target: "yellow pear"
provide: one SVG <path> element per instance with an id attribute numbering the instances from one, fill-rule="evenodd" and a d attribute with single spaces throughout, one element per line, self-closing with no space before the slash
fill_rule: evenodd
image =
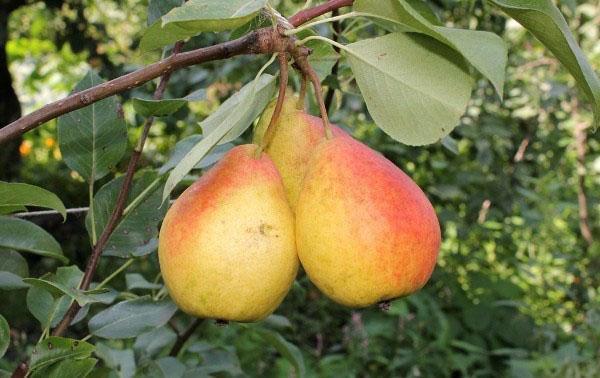
<path id="1" fill-rule="evenodd" d="M 282 301 L 295 278 L 299 264 L 295 247 L 293 214 L 287 201 L 280 175 L 270 158 L 263 153 L 257 158 L 256 153 L 258 146 L 250 144 L 234 147 L 218 163 L 191 186 L 176 200 L 167 213 L 160 232 L 158 255 L 163 278 L 172 299 L 184 312 L 199 317 L 245 322 L 259 321 L 270 315 Z"/>
<path id="2" fill-rule="evenodd" d="M 265 150 L 274 162 L 282 176 L 286 193 L 292 209 L 295 209 L 300 188 L 313 150 L 324 136 L 324 131 L 322 119 L 308 114 L 297 108 L 298 98 L 288 91 L 285 98 L 279 120 L 275 125 L 276 129 L 272 139 Z M 275 108 L 274 100 L 263 113 L 254 130 L 254 143 L 260 145 L 264 134 L 269 124 Z M 343 130 L 332 124 L 332 131 L 334 135 L 347 135 Z"/>
<path id="3" fill-rule="evenodd" d="M 390 161 L 361 143 L 349 137 L 337 137 L 324 139 L 314 151 L 298 199 L 296 211 L 296 242 L 301 263 L 310 278 L 321 291 L 338 303 L 351 307 L 364 307 L 379 302 L 407 295 L 421 288 L 428 280 L 434 268 L 440 244 L 440 228 L 434 209 L 421 189 L 403 172 Z"/>

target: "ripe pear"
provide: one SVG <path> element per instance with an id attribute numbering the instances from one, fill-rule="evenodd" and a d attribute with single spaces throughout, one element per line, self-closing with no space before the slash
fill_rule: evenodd
<path id="1" fill-rule="evenodd" d="M 281 177 L 271 159 L 264 152 L 257 158 L 256 153 L 258 146 L 249 144 L 234 147 L 212 168 L 182 194 L 170 208 L 164 220 L 160 233 L 158 254 L 162 275 L 172 299 L 184 312 L 199 317 L 245 322 L 259 321 L 270 315 L 281 302 L 288 291 L 296 275 L 299 264 L 295 246 L 293 214 L 286 199 Z"/>
<path id="2" fill-rule="evenodd" d="M 338 303 L 351 307 L 365 307 L 375 303 L 407 295 L 421 289 L 432 274 L 440 245 L 440 227 L 434 209 L 421 189 L 403 172 L 390 161 L 361 143 L 349 137 L 335 137 L 321 142 L 314 152 L 299 195 L 296 211 L 296 241 L 300 261 L 309 277 L 322 292 Z"/>
<path id="3" fill-rule="evenodd" d="M 291 208 L 295 209 L 302 182 L 307 169 L 310 158 L 314 149 L 324 137 L 324 131 L 322 119 L 306 113 L 301 109 L 297 109 L 298 98 L 288 91 L 285 98 L 279 120 L 275 126 L 275 133 L 271 141 L 265 150 L 274 162 L 282 176 L 285 189 Z M 263 113 L 254 130 L 254 143 L 260 145 L 264 134 L 269 124 L 276 104 L 274 100 Z M 343 130 L 332 124 L 332 131 L 334 135 L 341 136 L 347 135 Z"/>

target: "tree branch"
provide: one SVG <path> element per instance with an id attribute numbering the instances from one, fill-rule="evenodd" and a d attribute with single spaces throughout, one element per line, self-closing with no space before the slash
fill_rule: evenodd
<path id="1" fill-rule="evenodd" d="M 178 355 L 184 345 L 187 341 L 193 334 L 201 323 L 203 319 L 195 318 L 187 329 L 184 333 L 178 335 L 177 339 L 171 350 L 169 354 L 170 356 L 175 357 Z"/>
<path id="2" fill-rule="evenodd" d="M 176 70 L 200 63 L 229 58 L 238 55 L 272 53 L 277 52 L 275 40 L 282 37 L 273 28 L 267 27 L 255 31 L 241 38 L 212 46 L 174 55 L 141 69 L 99 85 L 71 95 L 63 99 L 49 104 L 11 123 L 0 130 L 0 144 L 35 128 L 50 120 L 98 101 L 141 85 L 162 75 L 169 74 Z M 339 8 L 352 5 L 354 0 L 330 0 L 325 3 L 299 12 L 290 19 L 290 23 L 296 27 L 314 18 Z"/>
<path id="3" fill-rule="evenodd" d="M 331 0 L 323 4 L 310 8 L 304 10 L 299 12 L 295 15 L 289 18 L 290 23 L 296 27 L 324 14 L 346 6 L 352 6 L 355 0 Z"/>
<path id="4" fill-rule="evenodd" d="M 585 180 L 586 170 L 585 165 L 587 136 L 586 129 L 587 125 L 582 122 L 575 125 L 575 139 L 577 155 L 578 194 L 579 218 L 580 231 L 583 238 L 590 247 L 593 243 L 593 237 L 590 225 L 587 202 L 587 197 L 585 191 Z"/>
<path id="5" fill-rule="evenodd" d="M 154 117 L 148 117 L 144 124 L 142 133 L 133 152 L 128 165 L 123 183 L 117 197 L 115 207 L 107 224 L 94 247 L 88 261 L 80 287 L 81 290 L 87 290 L 91 283 L 97 267 L 102 252 L 109 238 L 120 222 L 126 205 L 128 196 L 133 182 L 133 178 L 150 129 L 154 121 Z M 59 324 L 53 331 L 53 336 L 59 336 L 64 333 L 81 307 L 74 300 L 67 312 Z M 162 98 L 168 82 L 170 80 L 171 72 L 167 72 L 162 77 L 154 93 L 153 97 L 156 101 Z M 182 49 L 184 43 L 180 41 L 174 45 L 171 57 L 176 58 Z"/>

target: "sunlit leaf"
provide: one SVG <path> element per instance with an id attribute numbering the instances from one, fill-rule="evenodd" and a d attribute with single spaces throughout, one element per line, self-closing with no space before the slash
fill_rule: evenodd
<path id="1" fill-rule="evenodd" d="M 166 182 L 163 194 L 163 202 L 175 187 L 206 155 L 215 145 L 229 142 L 241 135 L 262 112 L 270 100 L 275 90 L 275 76 L 264 74 L 255 80 L 247 84 L 238 92 L 225 101 L 217 110 L 201 123 L 205 137 L 191 149 L 179 162 L 171 172 Z"/>
<path id="2" fill-rule="evenodd" d="M 592 104 L 594 111 L 594 127 L 600 126 L 600 81 L 578 44 L 565 19 L 553 2 L 549 0 L 526 1 L 522 0 L 489 0 L 521 24 L 545 45 L 559 60 L 575 78 L 580 88 Z"/>
<path id="3" fill-rule="evenodd" d="M 140 50 L 146 51 L 165 46 L 180 40 L 194 36 L 202 32 L 216 32 L 235 29 L 251 21 L 266 4 L 268 0 L 230 0 L 226 1 L 218 0 L 189 0 L 184 4 L 171 10 L 159 20 L 153 23 L 145 32 L 140 43 Z"/>
<path id="4" fill-rule="evenodd" d="M 488 32 L 443 27 L 430 22 L 429 17 L 425 17 L 414 5 L 416 3 L 403 0 L 357 0 L 354 4 L 354 10 L 362 14 L 385 20 L 389 23 L 402 25 L 406 30 L 425 34 L 449 46 L 459 53 L 481 73 L 491 81 L 501 98 L 503 94 L 503 90 L 507 57 L 507 49 L 505 43 L 496 34 Z"/>
<path id="5" fill-rule="evenodd" d="M 382 37 L 364 40 L 348 45 L 349 52 L 348 57 L 353 71 L 370 113 L 377 125 L 393 138 L 403 143 L 411 145 L 421 145 L 433 143 L 449 134 L 458 123 L 465 110 L 470 97 L 472 82 L 462 59 L 457 53 L 445 45 L 427 36 L 416 34 L 393 33 Z"/>

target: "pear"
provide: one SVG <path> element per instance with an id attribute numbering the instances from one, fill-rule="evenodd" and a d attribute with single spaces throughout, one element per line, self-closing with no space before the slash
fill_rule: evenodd
<path id="1" fill-rule="evenodd" d="M 288 91 L 285 98 L 278 122 L 274 126 L 276 127 L 274 136 L 265 151 L 273 160 L 282 176 L 285 189 L 291 208 L 295 209 L 302 182 L 307 169 L 310 158 L 314 149 L 324 137 L 324 131 L 322 119 L 308 114 L 297 108 L 298 98 Z M 275 101 L 273 101 L 263 113 L 254 130 L 254 143 L 260 145 L 264 134 L 269 124 L 274 111 Z M 347 135 L 343 130 L 332 124 L 332 134 L 340 136 Z"/>
<path id="2" fill-rule="evenodd" d="M 390 161 L 361 143 L 349 137 L 335 137 L 322 141 L 314 152 L 299 195 L 296 211 L 296 241 L 300 261 L 312 282 L 325 294 L 338 303 L 351 307 L 365 307 L 375 303 L 411 294 L 424 286 L 433 271 L 440 245 L 440 227 L 434 209 L 421 189 L 403 172 Z"/>
<path id="3" fill-rule="evenodd" d="M 160 231 L 158 255 L 163 278 L 172 299 L 184 312 L 199 317 L 245 322 L 259 321 L 270 315 L 281 302 L 288 291 L 296 275 L 299 264 L 295 247 L 293 214 L 286 199 L 281 177 L 271 159 L 264 153 L 256 157 L 258 146 L 249 144 L 234 147 L 218 163 L 191 186 L 176 200 L 167 213 Z"/>

